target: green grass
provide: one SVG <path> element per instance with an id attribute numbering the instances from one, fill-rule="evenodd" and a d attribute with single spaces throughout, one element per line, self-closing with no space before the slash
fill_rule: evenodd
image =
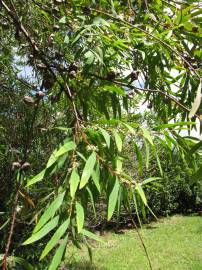
<path id="1" fill-rule="evenodd" d="M 153 270 L 202 270 L 202 218 L 198 216 L 173 216 L 173 217 L 162 219 L 155 223 L 150 224 L 149 228 L 144 227 L 141 232 L 152 263 Z M 108 233 L 102 238 L 105 240 L 105 244 L 91 243 L 93 250 L 93 267 L 89 262 L 89 258 L 87 250 L 84 246 L 80 252 L 70 248 L 67 254 L 67 260 L 71 260 L 64 269 L 77 270 L 133 270 L 145 270 L 150 269 L 146 257 L 137 234 L 134 230 L 127 230 L 122 234 Z"/>

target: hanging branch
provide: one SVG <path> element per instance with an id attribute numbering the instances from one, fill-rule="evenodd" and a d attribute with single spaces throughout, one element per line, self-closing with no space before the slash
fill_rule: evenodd
<path id="1" fill-rule="evenodd" d="M 189 112 L 190 112 L 190 109 L 188 108 L 176 99 L 176 98 L 161 90 L 157 89 L 142 88 L 140 87 L 134 86 L 130 84 L 125 83 L 115 80 L 110 80 L 106 77 L 103 77 L 96 74 L 88 73 L 88 74 L 97 78 L 101 80 L 104 80 L 112 82 L 115 84 L 120 85 L 120 86 L 128 88 L 135 91 L 135 92 L 140 91 L 145 92 L 158 93 L 174 102 L 179 107 L 183 109 L 184 111 Z M 200 120 L 201 120 L 201 117 L 199 115 L 195 114 L 193 115 Z"/>

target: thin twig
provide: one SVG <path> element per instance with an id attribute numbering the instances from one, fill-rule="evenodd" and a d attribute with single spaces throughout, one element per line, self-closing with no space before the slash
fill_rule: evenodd
<path id="1" fill-rule="evenodd" d="M 131 89 L 135 91 L 149 92 L 154 93 L 158 93 L 166 97 L 174 102 L 185 111 L 190 112 L 190 109 L 188 108 L 176 99 L 176 98 L 161 90 L 157 89 L 142 88 L 140 87 L 134 86 L 130 84 L 125 83 L 115 80 L 112 81 L 106 78 L 96 74 L 89 73 L 89 75 L 93 76 L 101 80 L 104 80 L 112 82 L 115 84 Z M 194 116 L 200 120 L 201 120 L 200 116 L 196 114 Z"/>
<path id="2" fill-rule="evenodd" d="M 130 216 L 133 226 L 137 233 L 140 240 L 146 256 L 148 261 L 149 266 L 151 270 L 153 269 L 151 261 L 148 253 L 147 248 L 141 235 L 136 224 L 131 212 L 131 209 L 129 208 L 127 209 L 126 209 Z"/>
<path id="3" fill-rule="evenodd" d="M 3 265 L 2 263 L 3 269 L 4 270 L 8 269 L 7 268 L 7 259 L 11 243 L 12 237 L 14 231 L 14 227 L 16 218 L 17 209 L 17 205 L 19 197 L 19 188 L 18 186 L 14 201 L 13 207 L 13 211 L 12 216 L 10 229 L 7 242 L 4 255 L 3 260 Z"/>

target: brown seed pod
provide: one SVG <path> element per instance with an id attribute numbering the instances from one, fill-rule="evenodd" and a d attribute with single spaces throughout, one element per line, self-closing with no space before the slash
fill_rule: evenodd
<path id="1" fill-rule="evenodd" d="M 64 57 L 64 54 L 59 52 L 55 52 L 55 58 L 59 60 Z"/>
<path id="2" fill-rule="evenodd" d="M 151 102 L 149 102 L 147 106 L 148 109 L 152 109 L 152 107 L 153 107 Z"/>
<path id="3" fill-rule="evenodd" d="M 107 75 L 107 80 L 114 80 L 116 77 L 116 73 L 112 70 L 108 72 Z"/>
<path id="4" fill-rule="evenodd" d="M 51 77 L 47 78 L 44 78 L 43 83 L 43 87 L 46 89 L 51 89 L 53 86 L 55 82 L 53 78 Z"/>
<path id="5" fill-rule="evenodd" d="M 21 164 L 18 162 L 13 162 L 12 165 L 12 170 L 18 169 L 21 168 Z"/>
<path id="6" fill-rule="evenodd" d="M 184 25 L 180 25 L 182 26 L 179 26 L 179 30 L 184 30 Z"/>
<path id="7" fill-rule="evenodd" d="M 58 25 L 54 25 L 53 27 L 53 31 L 57 32 L 58 30 L 59 32 L 60 26 Z"/>
<path id="8" fill-rule="evenodd" d="M 84 8 L 82 9 L 84 14 L 86 15 L 90 15 L 91 14 L 91 10 L 88 6 L 84 6 L 86 7 L 82 7 Z"/>
<path id="9" fill-rule="evenodd" d="M 64 1 L 62 0 L 54 0 L 54 5 L 60 5 L 64 3 Z"/>
<path id="10" fill-rule="evenodd" d="M 129 93 L 128 91 L 128 97 L 132 99 L 134 96 L 134 91 L 130 91 Z"/>
<path id="11" fill-rule="evenodd" d="M 22 170 L 26 170 L 30 168 L 31 166 L 29 162 L 27 162 L 23 163 L 23 165 L 21 167 Z"/>
<path id="12" fill-rule="evenodd" d="M 53 15 L 57 16 L 60 11 L 58 7 L 53 7 L 52 11 Z"/>
<path id="13" fill-rule="evenodd" d="M 54 40 L 55 34 L 52 33 L 48 38 L 48 42 L 49 46 L 53 44 Z"/>
<path id="14" fill-rule="evenodd" d="M 70 73 L 69 71 L 69 78 L 73 79 L 76 78 L 76 73 L 73 69 Z"/>
<path id="15" fill-rule="evenodd" d="M 38 63 L 37 65 L 36 63 L 36 67 L 41 70 L 43 70 L 47 69 L 46 65 L 42 63 Z"/>
<path id="16" fill-rule="evenodd" d="M 27 105 L 31 105 L 35 103 L 35 102 L 32 97 L 28 96 L 24 96 L 23 100 Z"/>
<path id="17" fill-rule="evenodd" d="M 41 91 L 39 91 L 36 93 L 36 97 L 39 99 L 43 99 L 43 98 L 45 95 L 45 93 Z"/>
<path id="18" fill-rule="evenodd" d="M 78 63 L 76 62 L 74 62 L 70 64 L 69 68 L 69 72 L 73 71 L 77 72 L 78 68 Z"/>
<path id="19" fill-rule="evenodd" d="M 61 64 L 56 64 L 54 65 L 56 69 L 60 72 L 63 72 L 67 69 Z"/>
<path id="20" fill-rule="evenodd" d="M 197 33 L 199 28 L 197 27 L 199 26 L 193 26 L 192 28 L 192 32 Z"/>
<path id="21" fill-rule="evenodd" d="M 131 80 L 134 81 L 132 80 L 137 80 L 140 73 L 140 71 L 137 71 L 133 70 L 130 75 Z"/>

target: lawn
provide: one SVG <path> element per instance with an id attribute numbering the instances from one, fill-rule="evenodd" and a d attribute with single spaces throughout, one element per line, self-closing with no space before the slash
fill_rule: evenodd
<path id="1" fill-rule="evenodd" d="M 173 217 L 161 219 L 158 222 L 152 223 L 148 227 L 144 226 L 141 232 L 152 263 L 153 270 L 202 270 L 202 218 L 198 216 L 173 216 Z M 105 244 L 91 243 L 93 250 L 93 266 L 90 265 L 87 249 L 83 247 L 81 251 L 70 248 L 67 252 L 67 260 L 72 261 L 63 269 L 78 270 L 145 270 L 150 269 L 146 257 L 137 234 L 134 230 L 125 230 L 123 234 L 107 233 L 103 237 Z"/>

